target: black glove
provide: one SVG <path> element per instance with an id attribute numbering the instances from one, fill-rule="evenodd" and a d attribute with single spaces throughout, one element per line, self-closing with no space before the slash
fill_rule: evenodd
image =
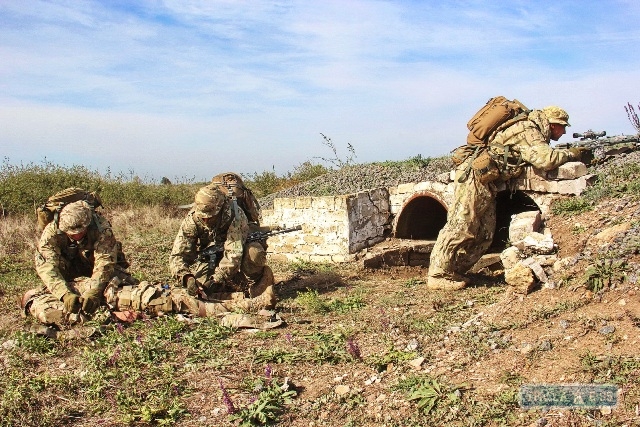
<path id="1" fill-rule="evenodd" d="M 92 314 L 98 309 L 102 302 L 103 292 L 98 288 L 86 290 L 82 295 L 82 310 L 87 314 Z"/>
<path id="2" fill-rule="evenodd" d="M 80 300 L 78 295 L 72 292 L 68 292 L 62 296 L 62 300 L 66 313 L 79 313 L 81 306 Z"/>

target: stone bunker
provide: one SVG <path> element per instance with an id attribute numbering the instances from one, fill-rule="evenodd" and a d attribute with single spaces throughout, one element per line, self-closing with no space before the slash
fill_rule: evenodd
<path id="1" fill-rule="evenodd" d="M 451 173 L 444 173 L 433 181 L 400 184 L 392 187 L 383 187 L 346 195 L 315 197 L 275 198 L 273 208 L 263 210 L 263 224 L 291 227 L 302 224 L 302 230 L 272 237 L 269 241 L 269 257 L 274 260 L 287 261 L 340 262 L 364 260 L 366 266 L 389 265 L 428 265 L 428 258 L 439 231 L 445 225 L 448 208 L 453 202 L 453 182 Z M 586 166 L 579 162 L 571 162 L 547 173 L 528 166 L 520 177 L 512 182 L 509 189 L 503 182 L 498 187 L 496 232 L 492 248 L 495 253 L 501 251 L 507 245 L 509 228 L 513 215 L 529 211 L 538 211 L 544 219 L 553 200 L 570 195 L 579 195 L 591 181 L 592 176 L 587 174 Z"/>

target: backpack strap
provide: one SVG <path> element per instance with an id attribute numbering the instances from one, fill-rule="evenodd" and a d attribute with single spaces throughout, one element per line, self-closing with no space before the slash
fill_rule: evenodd
<path id="1" fill-rule="evenodd" d="M 467 179 L 470 173 L 472 166 L 473 161 L 477 158 L 481 151 L 484 147 L 480 145 L 478 145 L 475 149 L 473 154 L 466 160 L 467 164 L 464 170 L 462 175 L 458 178 L 458 182 L 461 183 Z"/>

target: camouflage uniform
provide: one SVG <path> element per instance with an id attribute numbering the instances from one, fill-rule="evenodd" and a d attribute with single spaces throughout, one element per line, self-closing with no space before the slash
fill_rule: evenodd
<path id="1" fill-rule="evenodd" d="M 430 257 L 428 288 L 437 289 L 461 289 L 468 280 L 462 275 L 477 262 L 490 246 L 494 236 L 496 221 L 496 186 L 492 183 L 483 184 L 480 180 L 478 172 L 469 166 L 472 159 L 468 159 L 455 170 L 454 191 L 454 202 L 448 212 L 447 222 L 440 232 Z M 505 146 L 509 149 L 509 161 L 502 172 L 501 179 L 506 180 L 519 175 L 522 170 L 521 161 L 539 169 L 550 170 L 576 158 L 570 150 L 550 148 L 549 114 L 546 110 L 532 110 L 526 120 L 520 121 L 493 136 L 489 150 L 494 158 L 503 158 Z M 558 119 L 558 114 L 550 113 L 555 123 L 568 125 L 568 114 L 554 106 L 565 116 Z"/>
<path id="2" fill-rule="evenodd" d="M 78 316 L 66 311 L 62 299 L 69 293 L 81 296 L 90 289 L 103 289 L 112 278 L 117 275 L 127 276 L 125 270 L 127 266 L 120 244 L 115 238 L 108 220 L 97 213 L 84 201 L 69 204 L 63 208 L 60 214 L 60 223 L 52 222 L 45 227 L 39 241 L 35 258 L 36 271 L 43 283 L 40 287 L 28 291 L 23 300 L 23 305 L 26 314 L 31 314 L 42 323 L 60 326 L 78 320 Z M 80 219 L 86 226 L 86 234 L 77 242 L 68 236 L 74 231 L 65 222 L 69 215 L 81 215 Z"/>
<path id="3" fill-rule="evenodd" d="M 245 243 L 249 233 L 260 229 L 256 213 L 252 210 L 246 209 L 242 198 L 238 198 L 236 205 L 219 189 L 220 183 L 215 181 L 200 190 L 199 194 L 205 192 L 217 207 L 212 210 L 202 203 L 198 203 L 198 193 L 193 208 L 182 222 L 174 243 L 170 258 L 170 272 L 177 279 L 180 286 L 184 286 L 184 278 L 192 274 L 201 284 L 208 281 L 224 285 L 232 282 L 242 275 L 254 283 L 265 274 L 266 260 L 265 244 L 258 242 Z M 202 258 L 201 253 L 211 246 L 217 247 L 219 260 L 214 263 Z M 206 221 L 207 217 L 213 220 Z"/>

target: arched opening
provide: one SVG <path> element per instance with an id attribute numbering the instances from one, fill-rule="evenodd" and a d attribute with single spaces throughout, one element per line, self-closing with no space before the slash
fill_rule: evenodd
<path id="1" fill-rule="evenodd" d="M 427 240 L 435 240 L 439 232 L 445 225 L 447 216 L 447 210 L 439 200 L 430 193 L 414 195 L 405 205 L 399 215 L 395 229 L 395 237 L 404 239 Z M 528 211 L 541 211 L 533 199 L 525 193 L 521 191 L 512 192 L 508 191 L 502 191 L 497 194 L 496 203 L 496 229 L 490 252 L 500 252 L 506 248 L 509 237 L 509 229 L 512 215 Z"/>
<path id="2" fill-rule="evenodd" d="M 405 205 L 400 214 L 397 221 L 395 231 L 395 237 L 405 239 L 428 240 L 435 240 L 440 230 L 446 224 L 447 211 L 441 202 L 432 195 L 428 193 L 414 195 Z"/>
<path id="3" fill-rule="evenodd" d="M 512 216 L 519 213 L 530 211 L 540 211 L 539 207 L 533 199 L 525 193 L 521 191 L 512 192 L 508 191 L 502 191 L 497 194 L 496 203 L 496 228 L 492 245 L 490 249 L 491 252 L 500 252 L 505 249 L 509 240 L 509 229 Z"/>

